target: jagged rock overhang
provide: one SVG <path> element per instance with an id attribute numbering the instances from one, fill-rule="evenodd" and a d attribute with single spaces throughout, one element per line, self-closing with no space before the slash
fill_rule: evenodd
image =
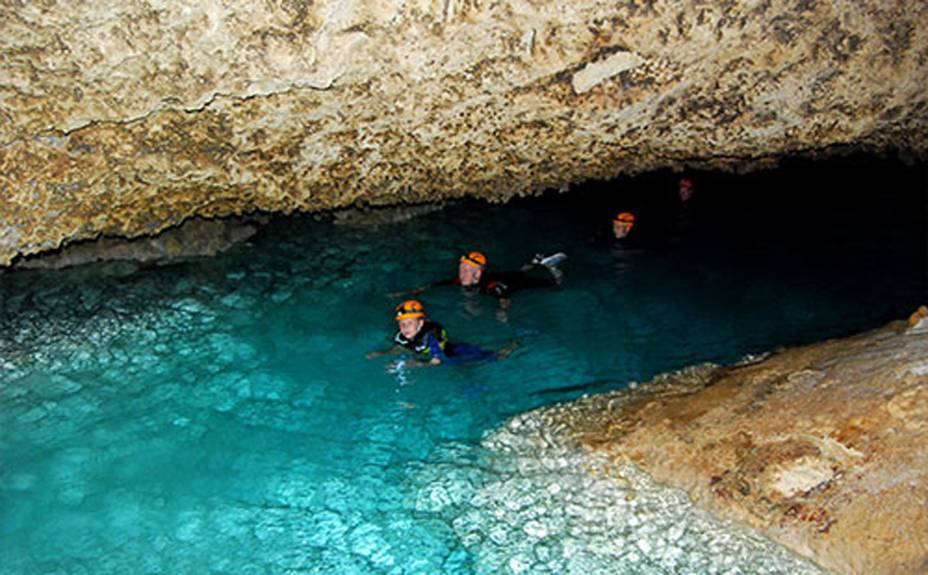
<path id="1" fill-rule="evenodd" d="M 440 2 L 205 3 L 199 4 L 112 3 L 80 8 L 57 3 L 0 8 L 4 83 L 0 89 L 0 264 L 18 255 L 49 251 L 69 242 L 103 235 L 133 237 L 153 234 L 194 216 L 212 217 L 255 212 L 317 211 L 354 205 L 412 203 L 467 196 L 499 200 L 583 180 L 670 167 L 741 169 L 768 165 L 782 155 L 826 153 L 835 149 L 898 150 L 925 157 L 928 128 L 928 2 L 728 2 L 708 6 L 693 2 L 472 3 L 447 0 Z"/>

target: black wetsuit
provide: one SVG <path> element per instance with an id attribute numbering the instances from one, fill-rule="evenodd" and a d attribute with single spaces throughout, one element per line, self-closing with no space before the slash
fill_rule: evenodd
<path id="1" fill-rule="evenodd" d="M 500 273 L 486 271 L 481 274 L 480 281 L 474 286 L 461 286 L 468 290 L 494 296 L 500 299 L 508 299 L 512 293 L 521 290 L 555 286 L 559 282 L 553 277 L 540 277 L 527 271 L 504 272 Z M 436 282 L 433 286 L 462 285 L 459 277 Z"/>
<path id="2" fill-rule="evenodd" d="M 423 326 L 413 338 L 406 338 L 399 329 L 393 338 L 396 344 L 416 354 L 421 359 L 428 360 L 434 357 L 439 357 L 453 353 L 453 347 L 447 339 L 446 331 L 439 323 L 429 320 L 425 320 Z"/>

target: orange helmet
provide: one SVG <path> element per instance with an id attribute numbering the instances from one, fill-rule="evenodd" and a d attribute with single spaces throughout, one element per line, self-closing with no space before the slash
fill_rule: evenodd
<path id="1" fill-rule="evenodd" d="M 635 220 L 635 216 L 631 213 L 627 212 L 621 212 L 615 217 L 614 222 L 619 224 L 626 225 L 630 227 L 634 225 Z"/>
<path id="2" fill-rule="evenodd" d="M 464 263 L 479 269 L 484 269 L 487 264 L 487 259 L 485 255 L 478 251 L 472 251 L 460 257 L 460 263 Z"/>
<path id="3" fill-rule="evenodd" d="M 414 299 L 403 301 L 395 309 L 395 318 L 397 321 L 411 318 L 423 318 L 426 314 L 423 306 L 421 302 Z"/>

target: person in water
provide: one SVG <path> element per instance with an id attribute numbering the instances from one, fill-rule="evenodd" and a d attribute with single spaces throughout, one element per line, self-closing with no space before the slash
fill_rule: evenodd
<path id="1" fill-rule="evenodd" d="M 694 192 L 693 182 L 690 178 L 684 177 L 679 180 L 678 189 L 678 195 L 681 202 L 686 203 L 692 199 Z"/>
<path id="2" fill-rule="evenodd" d="M 498 300 L 497 319 L 502 322 L 508 321 L 508 310 L 511 305 L 511 296 L 515 291 L 560 285 L 563 278 L 563 272 L 557 266 L 567 258 L 562 252 L 547 256 L 538 253 L 531 262 L 517 271 L 503 272 L 488 269 L 488 258 L 480 251 L 469 251 L 459 258 L 457 276 L 434 282 L 408 291 L 391 294 L 393 296 L 401 296 L 417 294 L 435 287 L 455 285 L 461 286 L 466 293 L 490 295 Z M 547 270 L 543 275 L 536 272 L 540 269 Z"/>
<path id="3" fill-rule="evenodd" d="M 629 236 L 635 224 L 635 216 L 629 212 L 622 212 L 617 214 L 612 223 L 612 229 L 614 237 L 621 240 Z"/>
<path id="4" fill-rule="evenodd" d="M 536 255 L 532 262 L 518 271 L 500 272 L 489 270 L 487 257 L 480 251 L 470 251 L 459 258 L 457 276 L 433 282 L 412 290 L 391 295 L 408 295 L 420 293 L 435 287 L 454 285 L 459 285 L 467 291 L 490 295 L 507 304 L 512 293 L 519 290 L 554 286 L 560 284 L 563 278 L 563 273 L 557 266 L 566 259 L 566 255 L 559 253 L 550 256 Z M 547 273 L 544 277 L 532 272 L 539 268 L 545 268 Z"/>
<path id="5" fill-rule="evenodd" d="M 405 350 L 414 354 L 415 358 L 421 362 L 436 365 L 444 363 L 454 364 L 492 360 L 508 356 L 516 346 L 516 341 L 497 352 L 487 350 L 464 343 L 453 343 L 448 340 L 446 331 L 442 325 L 428 318 L 423 305 L 419 300 L 411 299 L 403 302 L 395 308 L 395 318 L 398 328 L 393 340 L 395 345 L 387 350 L 370 352 L 366 355 L 368 359 L 400 353 Z"/>

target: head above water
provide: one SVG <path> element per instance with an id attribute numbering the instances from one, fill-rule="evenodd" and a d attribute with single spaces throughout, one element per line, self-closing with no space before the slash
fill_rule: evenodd
<path id="1" fill-rule="evenodd" d="M 621 212 L 613 219 L 613 230 L 614 236 L 618 239 L 626 237 L 630 232 L 634 226 L 635 222 L 635 217 L 632 213 L 626 212 Z"/>
<path id="2" fill-rule="evenodd" d="M 458 277 L 462 286 L 472 286 L 477 285 L 487 264 L 487 259 L 485 255 L 478 251 L 472 251 L 460 257 L 459 262 Z"/>
<path id="3" fill-rule="evenodd" d="M 689 178 L 681 178 L 679 182 L 679 186 L 678 191 L 680 199 L 683 202 L 690 200 L 693 194 L 693 181 Z"/>
<path id="4" fill-rule="evenodd" d="M 420 301 L 412 299 L 403 302 L 396 307 L 395 312 L 395 318 L 398 323 L 399 331 L 407 338 L 411 338 L 415 336 L 423 326 L 426 315 L 424 307 Z"/>

